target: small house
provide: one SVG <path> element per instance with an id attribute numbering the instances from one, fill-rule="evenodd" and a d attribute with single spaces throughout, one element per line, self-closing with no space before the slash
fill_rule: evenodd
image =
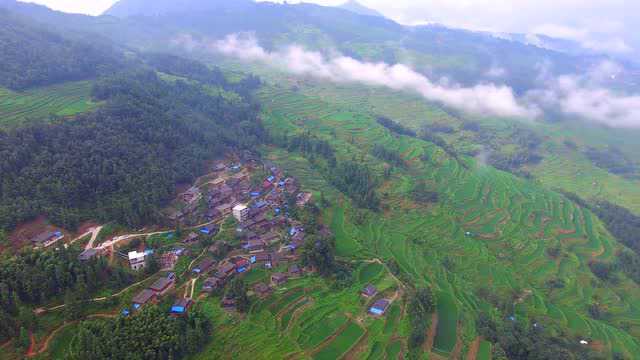
<path id="1" fill-rule="evenodd" d="M 303 274 L 302 270 L 298 265 L 294 264 L 290 266 L 288 272 L 289 276 L 293 278 L 294 277 L 301 277 Z"/>
<path id="2" fill-rule="evenodd" d="M 205 280 L 202 287 L 202 290 L 208 293 L 210 293 L 217 289 L 222 288 L 224 285 L 224 280 L 220 278 L 213 276 L 215 277 L 210 277 Z"/>
<path id="3" fill-rule="evenodd" d="M 54 244 L 60 240 L 64 238 L 64 234 L 58 230 L 54 232 L 48 232 L 42 233 L 38 235 L 31 240 L 34 245 L 38 247 L 42 247 L 46 248 Z"/>
<path id="4" fill-rule="evenodd" d="M 175 284 L 175 276 L 169 275 L 170 276 L 158 278 L 149 288 L 151 290 L 159 297 L 163 296 L 173 288 Z"/>
<path id="5" fill-rule="evenodd" d="M 188 298 L 182 298 L 177 301 L 172 305 L 171 310 L 170 310 L 172 315 L 177 316 L 181 316 L 186 314 L 193 303 L 192 299 Z"/>
<path id="6" fill-rule="evenodd" d="M 149 289 L 145 289 L 140 292 L 132 299 L 133 307 L 134 310 L 137 310 L 148 303 L 155 301 L 157 298 L 157 296 L 155 292 Z"/>
<path id="7" fill-rule="evenodd" d="M 205 234 L 203 235 L 215 236 L 219 230 L 219 227 L 216 225 L 208 225 L 210 226 L 205 226 L 200 229 L 200 233 Z"/>
<path id="8" fill-rule="evenodd" d="M 218 272 L 222 274 L 226 277 L 230 275 L 235 271 L 236 267 L 236 265 L 232 263 L 225 263 L 218 268 Z"/>
<path id="9" fill-rule="evenodd" d="M 365 297 L 370 298 L 376 295 L 377 294 L 377 290 L 374 285 L 369 284 L 362 290 L 361 294 Z"/>
<path id="10" fill-rule="evenodd" d="M 165 253 L 161 255 L 160 259 L 160 263 L 161 269 L 170 270 L 174 268 L 177 263 L 179 257 L 176 253 L 172 251 L 172 252 Z"/>
<path id="11" fill-rule="evenodd" d="M 203 274 L 209 272 L 214 265 L 216 261 L 212 258 L 206 257 L 208 258 L 203 259 L 200 263 L 193 268 L 192 272 L 196 274 Z"/>
<path id="12" fill-rule="evenodd" d="M 282 285 L 287 282 L 288 278 L 288 277 L 286 274 L 282 273 L 273 273 L 271 277 L 271 281 L 274 286 L 278 286 Z"/>
<path id="13" fill-rule="evenodd" d="M 259 239 L 257 240 L 250 240 L 244 245 L 243 246 L 244 249 L 250 252 L 259 252 L 264 251 L 265 246 L 266 246 L 265 242 Z"/>
<path id="14" fill-rule="evenodd" d="M 390 304 L 389 300 L 385 299 L 380 299 L 375 302 L 369 309 L 369 313 L 375 316 L 381 316 L 385 314 Z"/>
<path id="15" fill-rule="evenodd" d="M 267 284 L 260 282 L 254 286 L 254 292 L 260 297 L 265 297 L 269 295 L 271 291 L 271 289 Z"/>

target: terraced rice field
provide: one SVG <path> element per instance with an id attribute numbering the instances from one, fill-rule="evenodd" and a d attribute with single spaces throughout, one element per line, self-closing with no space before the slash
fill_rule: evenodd
<path id="1" fill-rule="evenodd" d="M 516 306 L 516 312 L 523 320 L 531 316 L 551 316 L 577 336 L 591 337 L 606 344 L 612 350 L 632 355 L 640 349 L 640 310 L 629 300 L 640 296 L 638 287 L 627 282 L 618 286 L 601 286 L 588 267 L 590 260 L 611 261 L 620 247 L 594 215 L 560 195 L 539 185 L 476 163 L 471 159 L 456 161 L 435 145 L 416 139 L 395 136 L 379 125 L 359 100 L 361 95 L 344 96 L 344 89 L 336 88 L 337 96 L 306 96 L 316 90 L 311 86 L 303 91 L 292 92 L 282 87 L 264 89 L 266 125 L 275 133 L 310 131 L 334 145 L 339 159 L 349 159 L 356 156 L 371 167 L 382 178 L 384 165 L 368 154 L 373 143 L 399 150 L 411 164 L 410 169 L 393 171 L 384 186 L 385 212 L 368 213 L 364 222 L 354 223 L 355 210 L 347 199 L 330 186 L 306 160 L 279 150 L 269 152 L 273 159 L 316 191 L 322 191 L 335 205 L 325 212 L 336 235 L 339 253 L 348 257 L 395 259 L 403 271 L 417 283 L 432 284 L 438 291 L 440 322 L 434 347 L 443 354 L 450 354 L 458 339 L 467 344 L 474 339 L 467 335 L 475 332 L 473 320 L 478 310 L 491 311 L 492 305 L 476 295 L 482 287 L 502 297 L 512 296 L 513 292 L 527 290 L 533 293 Z M 424 181 L 440 194 L 441 202 L 437 207 L 412 203 L 407 193 L 416 181 Z M 591 319 L 586 310 L 594 298 L 601 299 L 610 310 L 611 318 L 606 321 Z M 545 285 L 551 279 L 562 279 L 566 285 L 563 289 L 550 289 Z M 563 256 L 555 261 L 546 254 L 549 247 L 560 247 Z M 370 341 L 370 354 L 379 351 L 374 341 Z M 627 330 L 621 330 L 614 325 L 622 322 L 627 324 Z M 412 110 L 409 106 L 403 118 L 409 118 Z M 450 268 L 442 267 L 446 259 Z"/>
<path id="2" fill-rule="evenodd" d="M 63 116 L 69 116 L 88 111 L 93 109 L 98 105 L 91 101 L 91 82 L 85 81 L 81 81 L 46 87 L 29 90 L 25 92 L 14 92 L 0 87 L 0 127 L 13 127 L 25 124 L 35 120 L 48 120 L 50 115 Z"/>

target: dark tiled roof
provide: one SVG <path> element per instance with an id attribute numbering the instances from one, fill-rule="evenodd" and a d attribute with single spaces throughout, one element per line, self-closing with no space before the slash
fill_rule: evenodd
<path id="1" fill-rule="evenodd" d="M 145 289 L 138 293 L 132 300 L 132 302 L 138 304 L 145 304 L 155 296 L 155 292 L 149 289 Z"/>

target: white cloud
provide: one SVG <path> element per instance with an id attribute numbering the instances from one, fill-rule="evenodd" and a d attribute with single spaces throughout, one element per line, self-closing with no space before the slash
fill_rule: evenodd
<path id="1" fill-rule="evenodd" d="M 340 55 L 328 57 L 320 53 L 306 50 L 299 46 L 294 45 L 272 52 L 267 52 L 250 36 L 233 34 L 223 39 L 203 46 L 246 61 L 256 61 L 269 64 L 298 75 L 311 76 L 335 82 L 351 82 L 416 92 L 428 100 L 435 101 L 473 113 L 509 117 L 532 117 L 538 115 L 535 107 L 528 107 L 518 102 L 511 88 L 492 84 L 480 84 L 473 87 L 464 87 L 446 84 L 443 80 L 437 83 L 405 65 L 393 64 L 362 62 L 352 58 Z"/>
<path id="2" fill-rule="evenodd" d="M 612 30 L 613 26 L 604 27 L 598 34 L 584 28 L 573 27 L 564 25 L 552 24 L 547 23 L 540 25 L 534 27 L 529 34 L 532 39 L 538 35 L 545 35 L 550 37 L 575 41 L 580 44 L 583 48 L 599 52 L 619 54 L 626 54 L 634 51 L 624 40 L 604 30 Z M 535 42 L 530 42 L 536 46 Z"/>
<path id="3" fill-rule="evenodd" d="M 620 66 L 612 62 L 607 61 L 599 64 L 583 75 L 569 75 L 556 78 L 547 78 L 543 89 L 530 91 L 527 95 L 527 102 L 538 104 L 542 107 L 558 109 L 566 114 L 577 116 L 584 119 L 615 127 L 630 128 L 640 128 L 640 95 L 631 95 L 618 93 L 606 87 L 605 82 L 619 75 L 622 70 Z"/>

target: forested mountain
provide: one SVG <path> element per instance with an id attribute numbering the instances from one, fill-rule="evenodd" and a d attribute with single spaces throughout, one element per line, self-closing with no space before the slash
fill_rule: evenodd
<path id="1" fill-rule="evenodd" d="M 538 73 L 540 64 L 545 63 L 550 74 L 562 74 L 577 73 L 598 59 L 578 57 L 513 41 L 504 40 L 489 34 L 448 28 L 437 25 L 412 27 L 404 26 L 383 17 L 365 16 L 337 7 L 325 7 L 312 4 L 278 4 L 265 2 L 214 0 L 216 1 L 194 0 L 178 3 L 173 1 L 121 0 L 105 13 L 103 17 L 92 18 L 75 15 L 67 19 L 59 13 L 29 4 L 18 3 L 13 0 L 1 0 L 0 5 L 21 14 L 32 16 L 39 21 L 61 27 L 99 33 L 119 42 L 149 50 L 164 51 L 177 34 L 189 33 L 210 40 L 219 39 L 231 33 L 253 32 L 266 49 L 296 43 L 321 51 L 336 50 L 357 59 L 395 63 L 411 63 L 416 70 L 436 78 L 444 76 L 462 84 L 472 84 L 487 80 L 486 72 L 495 66 L 507 70 L 502 78 L 489 80 L 509 84 L 520 93 L 537 85 L 534 73 Z"/>
<path id="2" fill-rule="evenodd" d="M 96 112 L 48 125 L 34 125 L 6 133 L 0 132 L 0 158 L 5 159 L 0 164 L 3 182 L 0 186 L 0 228 L 11 228 L 19 222 L 44 213 L 55 223 L 73 228 L 83 219 L 94 218 L 106 221 L 113 220 L 136 227 L 157 217 L 157 208 L 173 195 L 175 184 L 191 180 L 201 172 L 203 162 L 232 148 L 250 148 L 263 140 L 264 133 L 257 117 L 257 106 L 246 100 L 244 104 L 230 103 L 221 96 L 211 96 L 200 86 L 179 81 L 173 84 L 162 81 L 152 71 L 139 71 L 105 78 L 96 84 L 93 91 L 95 99 L 107 103 Z M 255 81 L 244 86 L 255 86 Z"/>
<path id="3" fill-rule="evenodd" d="M 57 33 L 31 22 L 26 21 L 4 9 L 0 8 L 0 85 L 16 90 L 37 86 L 53 84 L 68 81 L 79 80 L 97 76 L 102 73 L 112 72 L 116 69 L 124 66 L 125 61 L 121 53 L 117 52 L 108 42 L 89 42 L 85 40 L 67 38 Z"/>
<path id="4" fill-rule="evenodd" d="M 383 15 L 377 11 L 366 7 L 354 0 L 349 0 L 338 7 L 361 15 L 370 16 L 374 16 L 383 17 Z"/>

